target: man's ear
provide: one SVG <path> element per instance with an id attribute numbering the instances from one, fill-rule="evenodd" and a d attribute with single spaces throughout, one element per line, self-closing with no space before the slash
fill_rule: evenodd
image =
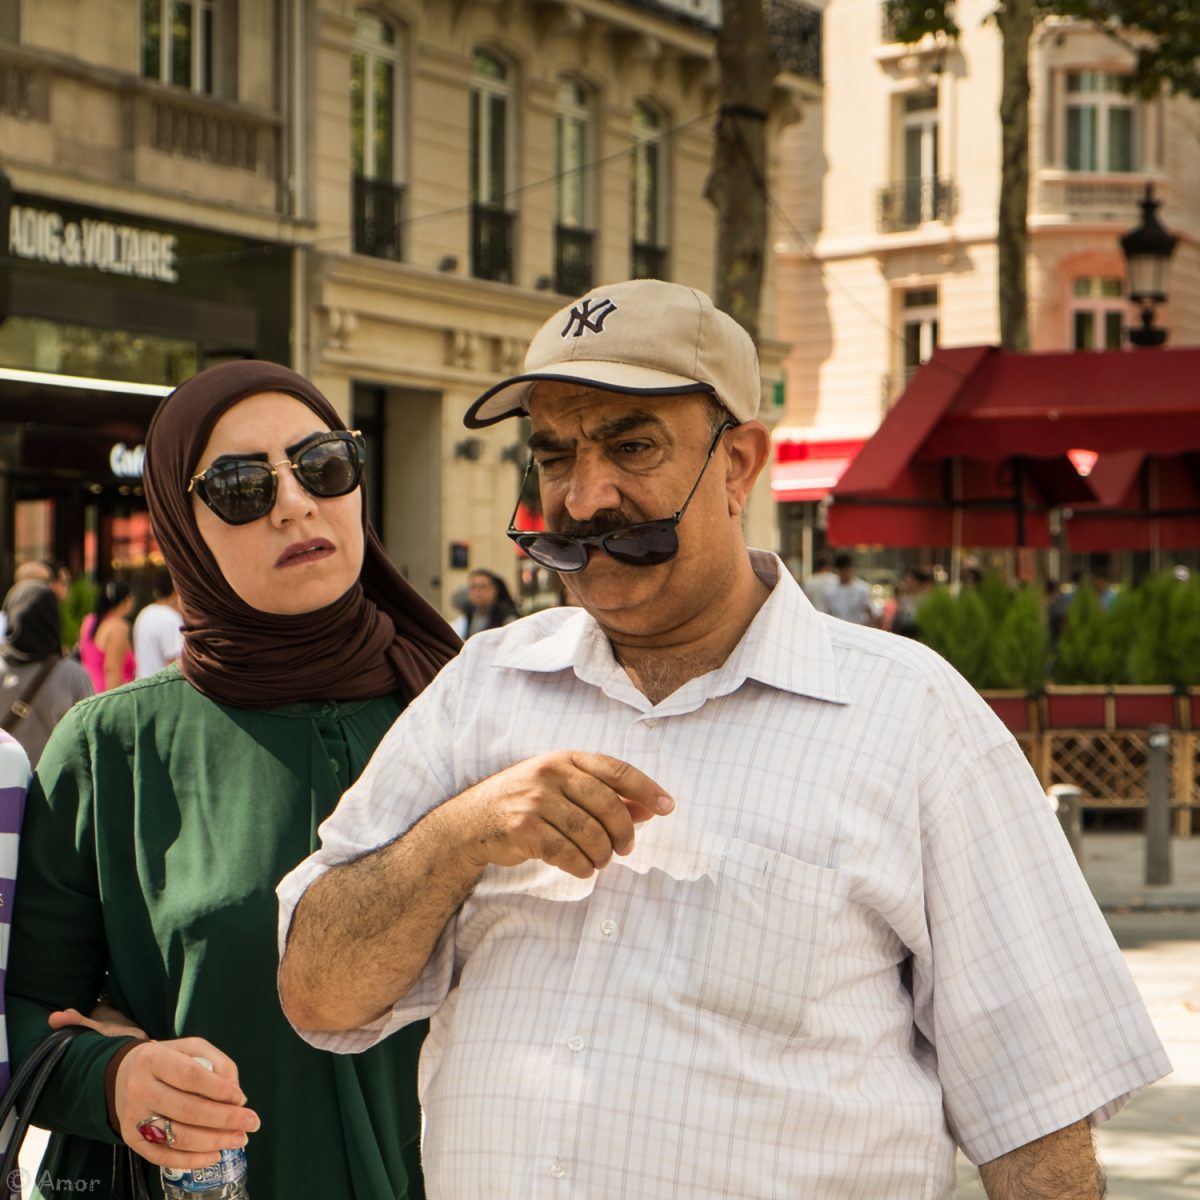
<path id="1" fill-rule="evenodd" d="M 758 476 L 768 461 L 770 450 L 770 437 L 766 426 L 759 420 L 748 420 L 727 431 L 723 439 L 727 458 L 726 487 L 730 516 L 739 516 L 744 509 L 750 492 Z"/>

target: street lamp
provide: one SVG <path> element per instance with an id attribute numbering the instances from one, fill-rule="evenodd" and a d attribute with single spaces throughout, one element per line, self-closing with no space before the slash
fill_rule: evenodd
<path id="1" fill-rule="evenodd" d="M 1135 347 L 1159 347 L 1166 341 L 1167 331 L 1153 324 L 1156 306 L 1167 299 L 1165 284 L 1168 265 L 1178 240 L 1163 227 L 1155 215 L 1160 203 L 1154 196 L 1153 183 L 1148 182 L 1140 205 L 1142 213 L 1141 223 L 1120 238 L 1121 249 L 1126 261 L 1131 301 L 1141 306 L 1141 326 L 1129 329 L 1129 340 Z"/>

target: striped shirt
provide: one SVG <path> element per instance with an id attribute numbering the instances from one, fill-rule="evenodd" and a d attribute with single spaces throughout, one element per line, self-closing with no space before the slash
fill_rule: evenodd
<path id="1" fill-rule="evenodd" d="M 396 837 L 433 805 L 510 764 L 554 748 L 606 752 L 638 766 L 675 798 L 676 810 L 639 828 L 635 850 L 583 882 L 539 863 L 488 871 L 442 935 L 422 977 L 388 1014 L 357 1032 L 305 1035 L 315 1046 L 352 1053 L 423 1015 L 433 1018 L 421 1065 L 426 1185 L 431 1199 L 818 1197 L 822 1200 L 948 1200 L 954 1194 L 955 1144 L 981 1163 L 1085 1117 L 1106 1120 L 1133 1092 L 1171 1069 L 1128 972 L 1022 753 L 976 692 L 925 646 L 816 613 L 776 558 L 752 551 L 757 572 L 774 588 L 727 662 L 654 705 L 630 683 L 597 624 L 581 609 L 553 609 L 475 638 L 401 717 L 321 831 L 322 847 L 280 883 L 281 944 L 298 896 L 325 869 Z"/>
<path id="2" fill-rule="evenodd" d="M 12 735 L 0 729 L 0 1092 L 6 1090 L 10 1076 L 7 1030 L 4 1018 L 4 982 L 8 958 L 15 882 L 17 870 L 19 837 L 26 795 L 31 774 L 29 760 L 23 748 Z M 0 1148 L 6 1146 L 14 1120 L 11 1116 L 0 1131 Z"/>

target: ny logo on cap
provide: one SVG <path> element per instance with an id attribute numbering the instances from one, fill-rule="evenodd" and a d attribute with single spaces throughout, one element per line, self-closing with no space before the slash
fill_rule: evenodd
<path id="1" fill-rule="evenodd" d="M 588 331 L 595 333 L 602 332 L 604 322 L 618 307 L 608 299 L 586 299 L 570 310 L 567 323 L 560 335 L 563 339 L 569 336 L 579 337 Z"/>

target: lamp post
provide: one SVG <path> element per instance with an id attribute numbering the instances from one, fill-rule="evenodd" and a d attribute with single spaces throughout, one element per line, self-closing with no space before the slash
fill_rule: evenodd
<path id="1" fill-rule="evenodd" d="M 1168 265 L 1178 240 L 1163 227 L 1155 213 L 1161 203 L 1154 197 L 1153 183 L 1148 182 L 1140 206 L 1142 213 L 1141 223 L 1120 238 L 1121 249 L 1126 261 L 1131 301 L 1141 306 L 1141 325 L 1128 330 L 1130 344 L 1141 348 L 1160 346 L 1166 342 L 1167 331 L 1154 325 L 1156 306 L 1167 299 L 1165 284 Z"/>

